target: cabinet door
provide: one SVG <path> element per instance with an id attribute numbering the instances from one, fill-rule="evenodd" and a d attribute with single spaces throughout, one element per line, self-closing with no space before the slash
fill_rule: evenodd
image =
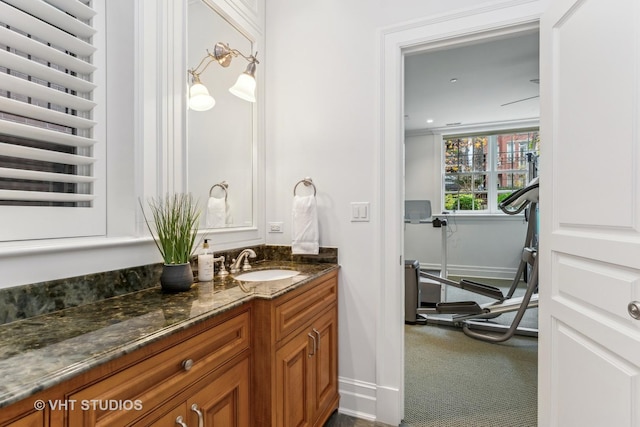
<path id="1" fill-rule="evenodd" d="M 211 381 L 203 380 L 207 385 L 187 400 L 187 409 L 189 413 L 189 426 L 220 427 L 249 427 L 250 423 L 249 389 L 250 377 L 250 367 L 248 358 L 244 358 L 230 369 Z"/>
<path id="2" fill-rule="evenodd" d="M 182 404 L 162 416 L 149 424 L 144 423 L 137 423 L 136 426 L 161 427 L 175 427 L 173 426 L 181 427 L 180 422 L 187 424 L 185 404 Z"/>
<path id="3" fill-rule="evenodd" d="M 44 418 L 44 411 L 40 411 L 38 412 L 34 412 L 19 419 L 7 425 L 7 427 L 42 427 L 46 425 Z"/>
<path id="4" fill-rule="evenodd" d="M 337 310 L 334 305 L 332 309 L 313 322 L 313 327 L 312 332 L 317 336 L 317 340 L 315 354 L 312 360 L 312 372 L 313 380 L 310 384 L 312 388 L 312 393 L 310 397 L 313 405 L 314 418 L 337 398 L 337 373 L 338 369 L 337 358 Z"/>
<path id="5" fill-rule="evenodd" d="M 309 331 L 305 330 L 279 349 L 276 353 L 275 361 L 276 365 L 276 381 L 275 388 L 276 394 L 273 400 L 276 405 L 276 427 L 301 427 L 310 425 L 312 408 L 309 403 L 309 385 L 312 379 L 311 367 L 314 347 L 312 342 L 314 338 Z"/>

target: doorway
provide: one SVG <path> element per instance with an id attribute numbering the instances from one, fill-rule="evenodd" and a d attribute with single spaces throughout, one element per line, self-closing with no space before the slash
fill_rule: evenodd
<path id="1" fill-rule="evenodd" d="M 447 47 L 410 53 L 404 56 L 405 200 L 427 200 L 436 207 L 434 216 L 452 209 L 447 203 L 456 195 L 460 200 L 460 191 L 443 198 L 443 192 L 456 190 L 443 186 L 442 176 L 449 164 L 443 165 L 443 140 L 449 139 L 446 135 L 472 133 L 496 129 L 508 131 L 536 126 L 539 116 L 539 34 L 537 29 L 470 42 L 457 43 Z M 514 426 L 535 426 L 537 422 L 537 339 L 516 337 L 499 346 L 467 337 L 461 330 L 429 321 L 426 326 L 420 317 L 418 323 L 405 326 L 405 424 L 410 427 L 471 425 Z M 461 216 L 449 218 L 445 233 L 428 222 L 405 221 L 404 260 L 417 260 L 426 270 L 441 270 L 442 249 L 448 247 L 449 274 L 501 288 L 505 294 L 514 276 L 526 231 L 521 222 L 503 214 L 492 218 L 474 217 L 463 211 Z M 492 169 L 499 159 L 505 167 L 526 168 L 524 161 L 507 166 L 508 155 L 484 146 L 475 149 L 483 154 L 471 166 Z M 448 301 L 492 302 L 477 295 L 451 288 L 446 293 L 434 291 L 435 283 L 422 296 L 432 303 L 442 295 L 449 295 Z M 509 325 L 512 315 L 504 315 L 491 322 Z M 474 140 L 492 143 L 496 139 L 476 136 Z M 476 201 L 481 202 L 487 193 L 479 192 Z M 441 239 L 449 239 L 449 245 L 442 245 Z M 466 165 L 466 157 L 455 164 Z M 484 203 L 481 208 L 490 209 L 489 203 Z"/>
<path id="2" fill-rule="evenodd" d="M 380 199 L 382 223 L 378 244 L 381 263 L 381 283 L 403 283 L 404 267 L 402 256 L 404 252 L 403 212 L 404 194 L 404 155 L 401 142 L 404 138 L 403 111 L 403 55 L 421 50 L 440 48 L 536 29 L 542 6 L 537 3 L 517 4 L 513 1 L 512 6 L 503 5 L 493 10 L 471 10 L 448 17 L 442 17 L 408 27 L 394 28 L 382 32 L 380 65 L 381 75 L 381 115 L 380 162 L 383 178 L 380 183 Z M 404 291 L 401 287 L 381 286 L 380 320 L 377 335 L 380 344 L 377 348 L 377 419 L 388 424 L 398 424 L 404 415 Z"/>

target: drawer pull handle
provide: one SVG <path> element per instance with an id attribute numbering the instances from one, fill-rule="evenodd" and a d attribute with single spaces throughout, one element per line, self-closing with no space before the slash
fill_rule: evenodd
<path id="1" fill-rule="evenodd" d="M 193 403 L 191 407 L 191 410 L 197 414 L 198 418 L 198 427 L 203 427 L 204 425 L 203 412 L 198 408 L 197 404 Z"/>
<path id="2" fill-rule="evenodd" d="M 178 416 L 175 421 L 175 424 L 180 426 L 181 427 L 188 427 L 186 423 L 184 421 L 182 416 Z"/>
<path id="3" fill-rule="evenodd" d="M 308 355 L 308 357 L 312 357 L 316 352 L 316 337 L 310 333 L 308 333 L 308 335 L 313 341 L 313 345 L 312 350 Z"/>
<path id="4" fill-rule="evenodd" d="M 194 363 L 192 359 L 187 359 L 182 362 L 182 366 L 185 371 L 189 371 L 193 366 Z"/>
<path id="5" fill-rule="evenodd" d="M 317 329 L 313 328 L 313 332 L 316 334 L 317 338 L 317 345 L 316 350 L 318 350 L 320 349 L 321 335 L 321 334 Z"/>
<path id="6" fill-rule="evenodd" d="M 633 301 L 628 304 L 628 312 L 631 317 L 637 320 L 640 320 L 640 302 L 634 301 Z"/>

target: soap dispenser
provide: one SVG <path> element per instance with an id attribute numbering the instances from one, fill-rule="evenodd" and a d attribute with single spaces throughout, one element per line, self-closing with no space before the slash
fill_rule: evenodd
<path id="1" fill-rule="evenodd" d="M 214 272 L 214 268 L 213 255 L 209 248 L 208 240 L 206 238 L 203 243 L 202 251 L 198 256 L 198 281 L 202 282 L 209 281 L 213 281 Z"/>

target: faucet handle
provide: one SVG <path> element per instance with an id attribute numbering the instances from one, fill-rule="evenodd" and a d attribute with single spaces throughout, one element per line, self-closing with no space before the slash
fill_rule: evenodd
<path id="1" fill-rule="evenodd" d="M 245 257 L 244 262 L 242 268 L 243 272 L 244 271 L 252 269 L 252 267 L 249 262 L 248 259 L 250 257 Z"/>
<path id="2" fill-rule="evenodd" d="M 220 276 L 225 276 L 229 274 L 225 267 L 225 256 L 222 255 L 213 259 L 214 263 L 214 267 L 216 262 L 220 262 L 220 268 L 218 272 L 219 277 Z"/>
<path id="3" fill-rule="evenodd" d="M 229 275 L 229 273 L 226 269 L 224 263 L 224 259 L 221 264 L 220 271 L 219 269 L 218 275 L 221 276 L 225 276 Z"/>

